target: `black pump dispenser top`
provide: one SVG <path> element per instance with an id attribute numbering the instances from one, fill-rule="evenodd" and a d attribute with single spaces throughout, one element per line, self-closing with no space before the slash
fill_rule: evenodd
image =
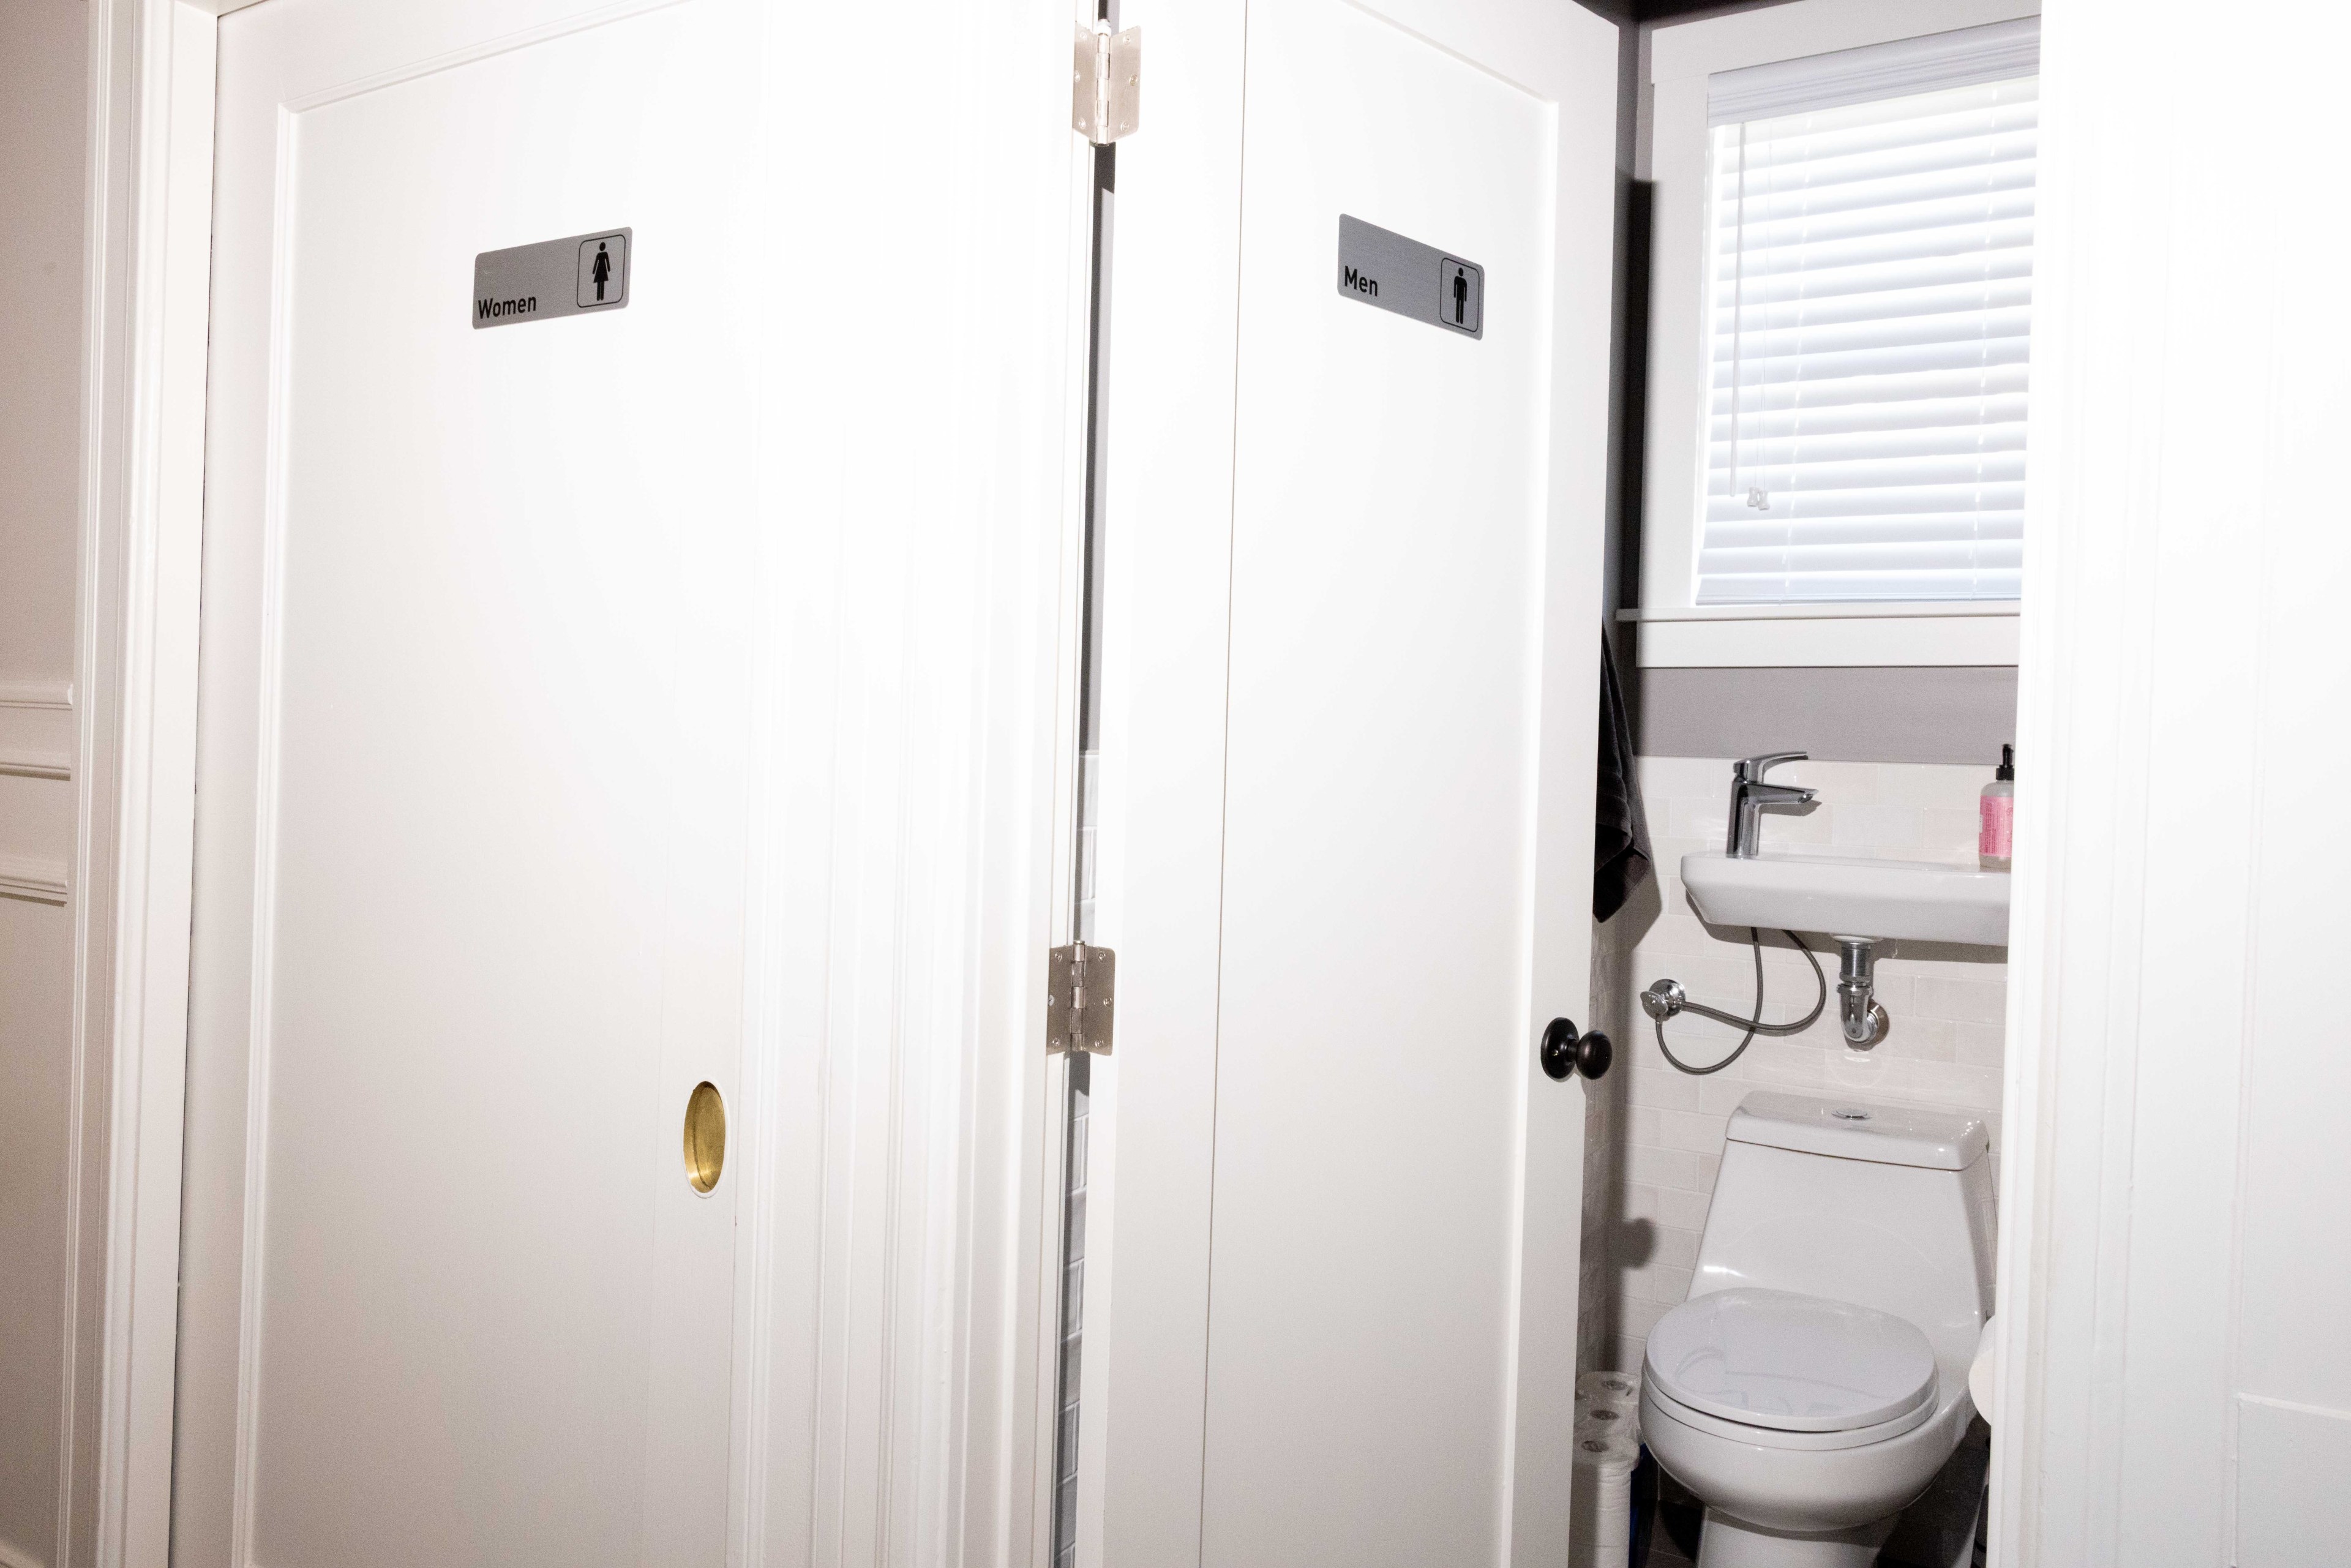
<path id="1" fill-rule="evenodd" d="M 1996 769 L 1996 781 L 2012 781 L 2015 776 L 2013 758 L 2014 748 L 2012 744 L 2003 744 L 2001 759 Z"/>

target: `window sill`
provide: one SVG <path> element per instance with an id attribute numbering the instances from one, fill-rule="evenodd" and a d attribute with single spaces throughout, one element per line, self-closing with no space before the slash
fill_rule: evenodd
<path id="1" fill-rule="evenodd" d="M 1640 624 L 1635 662 L 1640 665 L 1670 667 L 2014 665 L 2019 643 L 2019 606 L 2012 601 L 1948 603 L 1872 603 L 1716 606 L 1622 610 L 1618 620 Z"/>

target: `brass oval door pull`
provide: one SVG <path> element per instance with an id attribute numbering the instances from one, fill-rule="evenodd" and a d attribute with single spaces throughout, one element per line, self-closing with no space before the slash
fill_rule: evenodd
<path id="1" fill-rule="evenodd" d="M 708 1194 L 720 1181 L 726 1155 L 726 1114 L 723 1098 L 714 1084 L 706 1081 L 696 1085 L 689 1098 L 684 1122 L 684 1156 L 687 1179 L 696 1192 Z"/>

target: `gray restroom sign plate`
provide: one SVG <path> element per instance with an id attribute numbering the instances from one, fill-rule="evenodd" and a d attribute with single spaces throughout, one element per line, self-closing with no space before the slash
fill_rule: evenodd
<path id="1" fill-rule="evenodd" d="M 470 316 L 475 329 L 625 308 L 629 301 L 632 230 L 625 227 L 476 254 Z"/>
<path id="2" fill-rule="evenodd" d="M 1474 338 L 1482 338 L 1483 267 L 1349 215 L 1339 217 L 1337 286 L 1342 296 Z"/>

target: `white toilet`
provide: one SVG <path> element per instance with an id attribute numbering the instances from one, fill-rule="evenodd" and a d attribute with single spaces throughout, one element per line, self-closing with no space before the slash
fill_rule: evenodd
<path id="1" fill-rule="evenodd" d="M 1656 1322 L 1646 1341 L 1641 1434 L 1663 1468 L 1707 1504 L 1698 1568 L 1868 1568 L 1901 1510 L 1921 1494 L 1959 1444 L 1974 1413 L 1966 1376 L 1992 1301 L 1993 1182 L 1983 1121 L 1960 1113 L 1757 1092 L 1732 1114 L 1688 1299 Z"/>

